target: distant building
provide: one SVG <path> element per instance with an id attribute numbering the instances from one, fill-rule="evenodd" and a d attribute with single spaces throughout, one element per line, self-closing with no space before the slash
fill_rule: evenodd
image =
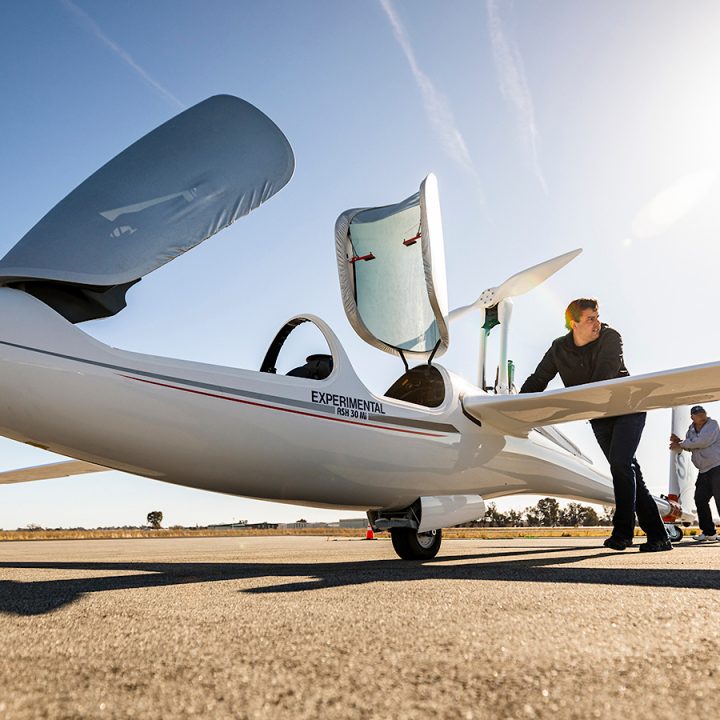
<path id="1" fill-rule="evenodd" d="M 239 523 L 218 524 L 208 525 L 208 529 L 216 529 L 220 530 L 229 529 L 278 529 L 278 523 L 270 523 L 266 522 L 254 523 L 241 522 Z"/>
<path id="2" fill-rule="evenodd" d="M 349 529 L 356 529 L 358 528 L 363 529 L 367 528 L 368 524 L 367 518 L 348 518 L 344 519 L 339 519 L 339 527 Z"/>

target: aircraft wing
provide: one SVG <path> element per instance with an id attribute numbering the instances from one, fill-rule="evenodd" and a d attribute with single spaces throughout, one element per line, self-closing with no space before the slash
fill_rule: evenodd
<path id="1" fill-rule="evenodd" d="M 462 397 L 462 405 L 468 415 L 507 434 L 525 437 L 532 428 L 574 421 L 622 415 L 637 412 L 720 400 L 720 362 L 616 379 L 568 388 L 520 395 L 507 395 L 467 394 Z"/>
<path id="2" fill-rule="evenodd" d="M 0 484 L 9 484 L 64 477 L 88 473 L 103 472 L 112 469 L 84 461 L 70 460 L 55 463 L 2 472 L 0 472 Z"/>

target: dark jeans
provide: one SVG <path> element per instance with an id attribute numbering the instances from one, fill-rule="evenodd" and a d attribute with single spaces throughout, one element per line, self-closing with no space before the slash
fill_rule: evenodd
<path id="1" fill-rule="evenodd" d="M 634 536 L 635 513 L 640 526 L 646 534 L 649 543 L 667 539 L 667 534 L 656 504 L 644 483 L 643 476 L 635 455 L 645 425 L 646 413 L 636 413 L 628 415 L 591 420 L 591 424 L 597 440 L 610 465 L 614 489 L 616 508 L 613 520 L 613 536 L 625 540 L 630 540 Z"/>
<path id="2" fill-rule="evenodd" d="M 710 499 L 714 496 L 716 506 L 720 514 L 720 465 L 705 472 L 699 474 L 696 481 L 696 486 L 694 498 L 696 505 L 700 529 L 706 536 L 712 536 L 716 534 L 716 529 L 712 517 L 710 506 Z"/>

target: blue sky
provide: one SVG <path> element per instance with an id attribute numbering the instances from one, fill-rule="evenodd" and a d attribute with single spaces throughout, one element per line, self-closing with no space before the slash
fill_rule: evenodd
<path id="1" fill-rule="evenodd" d="M 602 318 L 624 334 L 627 367 L 634 374 L 716 360 L 720 355 L 716 317 L 720 191 L 720 5 L 714 2 L 540 0 L 536 2 L 395 0 L 272 2 L 204 1 L 109 2 L 81 0 L 11 0 L 0 5 L 0 88 L 3 97 L 0 205 L 4 226 L 0 252 L 5 252 L 59 200 L 108 159 L 182 109 L 218 92 L 237 95 L 255 104 L 278 124 L 294 147 L 298 169 L 288 186 L 258 211 L 147 278 L 129 293 L 129 307 L 117 317 L 84 325 L 97 338 L 120 348 L 255 369 L 283 321 L 300 312 L 316 312 L 337 331 L 361 377 L 374 392 L 383 392 L 401 372 L 400 362 L 366 346 L 352 331 L 342 311 L 334 258 L 334 219 L 348 207 L 393 203 L 411 195 L 429 170 L 438 175 L 443 213 L 450 307 L 466 304 L 516 271 L 579 246 L 585 253 L 541 288 L 515 301 L 510 353 L 521 381 L 530 373 L 552 339 L 562 333 L 562 309 L 573 296 L 598 296 Z M 0 488 L 0 527 L 137 524 L 153 509 L 162 509 L 168 525 L 253 520 L 335 519 L 343 513 L 276 505 L 189 490 L 113 473 Z M 652 413 L 638 454 L 653 492 L 666 491 L 669 411 Z M 457 373 L 475 380 L 478 324 L 472 316 L 451 326 L 451 349 L 440 362 Z M 32 448 L 0 441 L 0 468 L 11 469 L 56 459 Z M 602 462 L 588 426 L 580 422 L 566 429 L 591 457 Z"/>

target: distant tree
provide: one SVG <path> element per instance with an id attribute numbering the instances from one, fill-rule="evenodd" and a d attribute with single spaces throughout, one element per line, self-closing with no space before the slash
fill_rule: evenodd
<path id="1" fill-rule="evenodd" d="M 302 518 L 297 521 L 297 524 L 307 524 L 307 520 L 303 518 Z"/>
<path id="2" fill-rule="evenodd" d="M 523 513 L 513 509 L 509 509 L 505 515 L 507 521 L 507 525 L 511 527 L 519 527 L 523 525 Z"/>
<path id="3" fill-rule="evenodd" d="M 564 508 L 560 510 L 560 524 L 568 526 L 597 526 L 599 523 L 599 518 L 597 513 L 592 507 L 571 502 Z"/>
<path id="4" fill-rule="evenodd" d="M 160 511 L 151 511 L 147 516 L 147 523 L 155 529 L 160 529 L 163 518 L 163 513 Z"/>
<path id="5" fill-rule="evenodd" d="M 602 526 L 611 526 L 613 522 L 614 513 L 615 511 L 614 507 L 610 506 L 603 506 L 603 512 L 599 519 L 598 524 Z"/>
<path id="6" fill-rule="evenodd" d="M 537 527 L 542 525 L 542 520 L 539 512 L 537 506 L 532 506 L 525 509 L 524 514 L 528 526 L 533 527 Z"/>
<path id="7" fill-rule="evenodd" d="M 571 502 L 566 507 L 561 509 L 559 513 L 559 520 L 561 525 L 568 526 L 577 526 L 584 524 L 585 512 L 588 508 L 576 502 Z"/>
<path id="8" fill-rule="evenodd" d="M 585 508 L 585 516 L 582 521 L 582 526 L 597 526 L 600 524 L 600 520 L 598 514 L 594 508 L 587 506 Z"/>
<path id="9" fill-rule="evenodd" d="M 559 524 L 560 516 L 560 504 L 555 498 L 541 498 L 536 505 L 537 514 L 540 521 L 540 525 L 545 526 L 555 526 Z"/>
<path id="10" fill-rule="evenodd" d="M 489 503 L 487 507 L 486 513 L 483 519 L 485 525 L 492 527 L 503 527 L 507 526 L 508 522 L 506 515 L 497 509 L 496 503 Z"/>

